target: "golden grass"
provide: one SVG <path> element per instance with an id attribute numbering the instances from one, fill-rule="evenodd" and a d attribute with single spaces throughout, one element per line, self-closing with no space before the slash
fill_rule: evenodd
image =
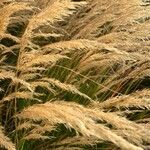
<path id="1" fill-rule="evenodd" d="M 8 150 L 47 149 L 96 149 L 94 146 L 101 149 L 107 149 L 140 150 L 149 149 L 150 139 L 150 123 L 149 119 L 150 103 L 150 92 L 148 82 L 150 81 L 149 76 L 150 71 L 149 22 L 150 9 L 148 1 L 134 0 L 109 0 L 104 1 L 96 0 L 77 1 L 65 0 L 38 0 L 32 1 L 20 0 L 1 0 L 0 5 L 0 97 L 0 118 L 1 124 L 4 128 L 4 133 L 0 127 L 0 146 Z"/>

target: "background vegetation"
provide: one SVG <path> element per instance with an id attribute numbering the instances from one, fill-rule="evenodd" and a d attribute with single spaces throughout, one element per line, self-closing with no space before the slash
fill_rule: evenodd
<path id="1" fill-rule="evenodd" d="M 1 149 L 16 150 L 79 150 L 77 149 L 88 150 L 104 149 L 111 150 L 146 150 L 150 149 L 150 0 L 88 0 L 84 1 L 58 0 L 1 0 L 0 3 L 0 103 L 0 143 Z"/>

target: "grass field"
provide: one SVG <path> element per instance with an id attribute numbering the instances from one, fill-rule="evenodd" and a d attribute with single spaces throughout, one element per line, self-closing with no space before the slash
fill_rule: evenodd
<path id="1" fill-rule="evenodd" d="M 150 150 L 150 0 L 144 0 L 73 0 L 1 0 L 0 3 L 0 146 L 2 150 L 106 150 Z"/>

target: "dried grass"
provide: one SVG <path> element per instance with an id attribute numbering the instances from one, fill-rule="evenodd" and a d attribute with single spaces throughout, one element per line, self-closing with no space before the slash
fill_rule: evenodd
<path id="1" fill-rule="evenodd" d="M 1 125 L 4 126 L 6 137 L 0 128 L 0 146 L 9 150 L 22 149 L 20 150 L 33 149 L 42 150 L 43 148 L 52 149 L 83 149 L 85 145 L 89 146 L 97 145 L 99 149 L 104 145 L 109 149 L 138 150 L 149 149 L 150 139 L 150 123 L 149 118 L 150 104 L 149 77 L 150 69 L 149 16 L 149 1 L 125 0 L 109 0 L 104 1 L 96 0 L 90 0 L 77 2 L 69 0 L 38 0 L 32 1 L 20 0 L 1 0 L 0 5 L 0 88 L 0 117 Z"/>

